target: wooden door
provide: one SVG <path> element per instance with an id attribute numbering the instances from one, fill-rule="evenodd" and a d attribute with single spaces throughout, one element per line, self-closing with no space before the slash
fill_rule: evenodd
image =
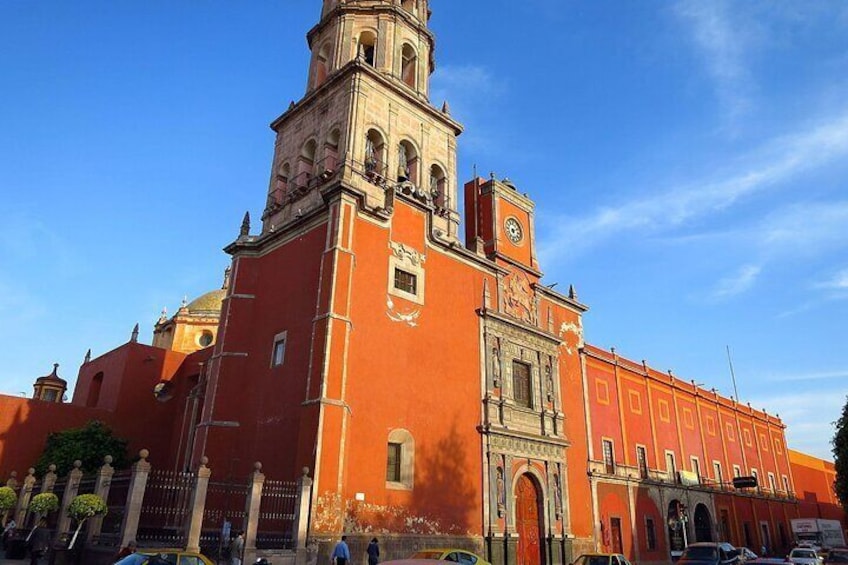
<path id="1" fill-rule="evenodd" d="M 612 553 L 620 554 L 623 553 L 622 534 L 621 519 L 616 517 L 610 518 L 611 530 Z"/>
<path id="2" fill-rule="evenodd" d="M 517 565 L 544 565 L 544 556 L 542 550 L 540 533 L 543 531 L 540 512 L 541 504 L 538 490 L 533 480 L 527 475 L 522 475 L 519 479 L 516 486 L 516 529 L 518 534 Z"/>

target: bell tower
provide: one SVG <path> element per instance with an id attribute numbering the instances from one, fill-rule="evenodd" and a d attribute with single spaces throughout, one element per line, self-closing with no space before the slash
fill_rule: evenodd
<path id="1" fill-rule="evenodd" d="M 277 136 L 266 208 L 263 215 L 263 233 L 280 230 L 322 208 L 321 194 L 339 184 L 362 195 L 363 210 L 391 212 L 394 194 L 403 194 L 432 209 L 432 226 L 443 238 L 456 241 L 459 221 L 456 173 L 456 139 L 463 127 L 451 118 L 446 104 L 437 110 L 429 101 L 430 77 L 435 68 L 435 37 L 428 27 L 429 9 L 428 0 L 324 0 L 320 22 L 307 33 L 311 56 L 304 97 L 271 124 Z"/>

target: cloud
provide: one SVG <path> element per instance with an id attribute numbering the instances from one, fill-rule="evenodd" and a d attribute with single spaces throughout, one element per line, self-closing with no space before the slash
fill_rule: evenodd
<path id="1" fill-rule="evenodd" d="M 845 268 L 837 273 L 829 279 L 815 284 L 813 287 L 830 290 L 848 290 L 848 268 Z"/>
<path id="2" fill-rule="evenodd" d="M 735 274 L 724 278 L 719 281 L 711 294 L 712 300 L 723 300 L 743 293 L 751 288 L 755 283 L 763 267 L 756 265 L 745 265 Z"/>
<path id="3" fill-rule="evenodd" d="M 716 94 L 729 113 L 728 117 L 734 119 L 748 111 L 751 106 L 749 93 L 752 89 L 752 80 L 747 65 L 746 57 L 755 42 L 755 26 L 750 22 L 732 21 L 730 16 L 732 12 L 738 19 L 740 12 L 737 5 L 731 6 L 721 1 L 705 2 L 698 0 L 686 0 L 675 5 L 675 15 L 690 26 L 693 41 L 699 49 L 707 69 L 715 84 Z"/>
<path id="4" fill-rule="evenodd" d="M 775 188 L 803 174 L 843 161 L 848 154 L 848 108 L 812 126 L 767 141 L 737 162 L 734 169 L 726 170 L 723 175 L 656 192 L 652 185 L 648 196 L 637 196 L 613 206 L 603 207 L 586 216 L 576 218 L 564 217 L 554 218 L 552 233 L 542 240 L 541 254 L 549 261 L 576 254 L 622 231 L 640 230 L 651 233 L 661 233 L 695 219 L 723 212 L 742 200 Z M 782 241 L 808 241 L 815 237 L 831 236 L 842 213 L 848 211 L 848 207 L 826 210 L 827 222 L 809 224 L 799 231 L 795 220 L 812 212 L 816 206 L 792 209 L 784 215 L 771 218 L 771 230 L 763 233 L 763 243 L 775 245 Z M 792 229 L 782 229 L 790 222 L 794 223 Z M 820 210 L 828 208 L 828 204 L 819 206 Z"/>

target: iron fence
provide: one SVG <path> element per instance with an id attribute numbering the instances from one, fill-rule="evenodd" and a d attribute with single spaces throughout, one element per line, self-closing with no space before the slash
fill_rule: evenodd
<path id="1" fill-rule="evenodd" d="M 266 550 L 281 549 L 292 549 L 292 530 L 296 515 L 298 492 L 298 483 L 293 481 L 287 481 L 265 480 L 263 488 L 259 516 L 256 543 L 257 548 Z"/>
<path id="2" fill-rule="evenodd" d="M 124 516 L 132 474 L 131 470 L 116 471 L 111 479 L 106 503 L 108 510 L 102 521 L 100 532 L 95 541 L 100 545 L 117 547 L 120 542 L 120 531 Z"/>
<path id="3" fill-rule="evenodd" d="M 162 469 L 153 469 L 149 474 L 139 521 L 137 539 L 140 545 L 167 546 L 181 547 L 186 544 L 186 524 L 191 511 L 190 507 L 196 479 L 194 473 L 185 473 Z"/>

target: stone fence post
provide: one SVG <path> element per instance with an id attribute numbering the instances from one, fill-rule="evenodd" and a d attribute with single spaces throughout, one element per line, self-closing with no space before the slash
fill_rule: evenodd
<path id="1" fill-rule="evenodd" d="M 18 490 L 17 471 L 13 471 L 10 473 L 10 477 L 7 481 L 5 486 L 10 487 L 17 492 Z"/>
<path id="2" fill-rule="evenodd" d="M 139 459 L 133 466 L 128 491 L 124 515 L 122 520 L 120 540 L 120 547 L 126 547 L 130 541 L 136 540 L 144 496 L 151 467 L 147 460 L 150 452 L 146 449 L 141 449 L 139 453 Z"/>
<path id="3" fill-rule="evenodd" d="M 97 495 L 108 505 L 109 492 L 113 475 L 114 475 L 114 469 L 111 465 L 113 458 L 110 454 L 104 457 L 104 464 L 99 468 L 95 482 L 94 493 Z M 104 517 L 103 514 L 92 518 L 88 521 L 87 535 L 86 539 L 89 542 L 100 534 Z"/>
<path id="4" fill-rule="evenodd" d="M 57 468 L 55 464 L 49 464 L 48 471 L 45 475 L 42 482 L 41 493 L 51 493 L 54 491 L 55 485 L 57 478 L 56 470 Z"/>
<path id="5" fill-rule="evenodd" d="M 313 480 L 308 476 L 309 470 L 308 466 L 302 469 L 302 477 L 299 479 L 295 507 L 295 516 L 292 534 L 293 547 L 298 553 L 305 552 L 307 543 L 307 533 L 308 522 L 311 500 L 311 495 Z"/>
<path id="6" fill-rule="evenodd" d="M 262 465 L 259 461 L 254 464 L 254 471 L 251 475 L 249 481 L 249 489 L 246 500 L 245 515 L 246 522 L 245 527 L 245 544 L 243 560 L 244 563 L 253 563 L 256 558 L 256 542 L 262 494 L 265 479 L 265 475 L 261 471 Z"/>
<path id="7" fill-rule="evenodd" d="M 33 491 L 37 482 L 34 468 L 28 468 L 28 474 L 24 479 L 18 497 L 16 510 L 14 516 L 18 527 L 22 529 L 26 527 L 26 520 L 29 503 L 31 499 Z"/>
<path id="8" fill-rule="evenodd" d="M 211 475 L 211 471 L 207 466 L 208 458 L 203 456 L 197 472 L 195 486 L 192 498 L 191 512 L 189 522 L 187 542 L 187 552 L 199 552 L 206 498 L 209 480 Z"/>
<path id="9" fill-rule="evenodd" d="M 72 520 L 68 514 L 68 509 L 72 501 L 76 497 L 83 474 L 80 468 L 82 464 L 79 459 L 73 462 L 74 468 L 69 472 L 66 487 L 62 498 L 58 524 L 56 530 L 56 541 L 62 540 L 68 534 Z"/>

